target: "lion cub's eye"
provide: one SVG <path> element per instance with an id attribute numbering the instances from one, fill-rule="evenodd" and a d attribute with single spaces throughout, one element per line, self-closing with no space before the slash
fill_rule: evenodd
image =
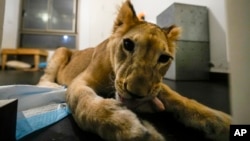
<path id="1" fill-rule="evenodd" d="M 134 51 L 135 46 L 133 41 L 127 38 L 128 39 L 124 39 L 123 42 L 124 47 L 127 51 L 132 52 Z"/>
<path id="2" fill-rule="evenodd" d="M 172 57 L 168 55 L 161 55 L 158 60 L 158 62 L 163 63 L 167 63 L 171 58 L 172 60 Z"/>

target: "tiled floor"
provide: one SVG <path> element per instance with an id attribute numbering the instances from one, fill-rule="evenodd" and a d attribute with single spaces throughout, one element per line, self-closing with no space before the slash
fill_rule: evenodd
<path id="1" fill-rule="evenodd" d="M 229 89 L 228 85 L 226 81 L 180 81 L 164 80 L 164 82 L 184 96 L 194 99 L 206 105 L 211 107 L 225 112 L 230 114 L 229 105 Z M 53 125 L 45 128 L 34 133 L 22 139 L 22 141 L 84 141 L 102 141 L 99 137 L 91 133 L 81 131 L 74 122 L 71 116 L 69 116 L 64 119 Z M 166 114 L 162 115 L 163 114 L 157 115 L 142 115 L 146 118 L 151 119 L 158 128 L 171 140 L 203 140 L 200 134 L 192 130 L 185 127 L 172 119 L 171 115 Z M 21 84 L 36 84 L 43 72 L 33 72 L 11 71 L 0 71 L 0 85 Z M 195 137 L 189 135 L 196 135 Z"/>

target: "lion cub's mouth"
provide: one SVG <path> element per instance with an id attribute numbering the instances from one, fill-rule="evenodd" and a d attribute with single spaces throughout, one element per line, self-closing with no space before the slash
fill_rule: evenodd
<path id="1" fill-rule="evenodd" d="M 118 93 L 116 93 L 116 99 L 123 103 L 127 108 L 131 109 L 135 109 L 136 108 L 145 102 L 145 100 L 141 100 L 130 98 L 125 98 Z"/>
<path id="2" fill-rule="evenodd" d="M 140 100 L 142 99 L 125 98 L 118 93 L 116 93 L 116 99 L 121 102 L 128 108 L 133 110 L 134 108 L 134 110 L 146 102 L 151 102 L 155 107 L 157 109 L 160 111 L 164 111 L 165 110 L 165 106 L 163 104 L 159 99 L 158 97 L 144 99 Z"/>

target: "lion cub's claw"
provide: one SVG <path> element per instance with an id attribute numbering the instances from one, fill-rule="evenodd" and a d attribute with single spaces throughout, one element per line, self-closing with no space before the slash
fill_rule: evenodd
<path id="1" fill-rule="evenodd" d="M 118 137 L 118 140 L 125 141 L 165 141 L 164 137 L 159 133 L 156 130 L 153 126 L 145 121 L 144 122 L 143 120 L 142 125 L 132 127 L 133 129 L 122 132 L 125 134 L 120 134 L 122 135 Z"/>
<path id="2" fill-rule="evenodd" d="M 165 141 L 164 137 L 159 133 L 158 132 L 151 124 L 146 121 L 142 121 L 143 125 L 147 128 L 149 136 L 148 137 L 146 140 L 147 141 Z"/>

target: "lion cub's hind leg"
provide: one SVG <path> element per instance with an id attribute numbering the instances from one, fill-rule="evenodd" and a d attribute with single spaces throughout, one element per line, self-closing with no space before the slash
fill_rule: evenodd
<path id="1" fill-rule="evenodd" d="M 58 72 L 67 64 L 70 59 L 72 52 L 68 49 L 64 47 L 61 47 L 56 50 L 51 58 L 48 62 L 48 64 L 45 70 L 44 74 L 40 79 L 37 85 L 39 86 L 50 87 L 61 87 L 61 85 L 57 83 Z"/>

